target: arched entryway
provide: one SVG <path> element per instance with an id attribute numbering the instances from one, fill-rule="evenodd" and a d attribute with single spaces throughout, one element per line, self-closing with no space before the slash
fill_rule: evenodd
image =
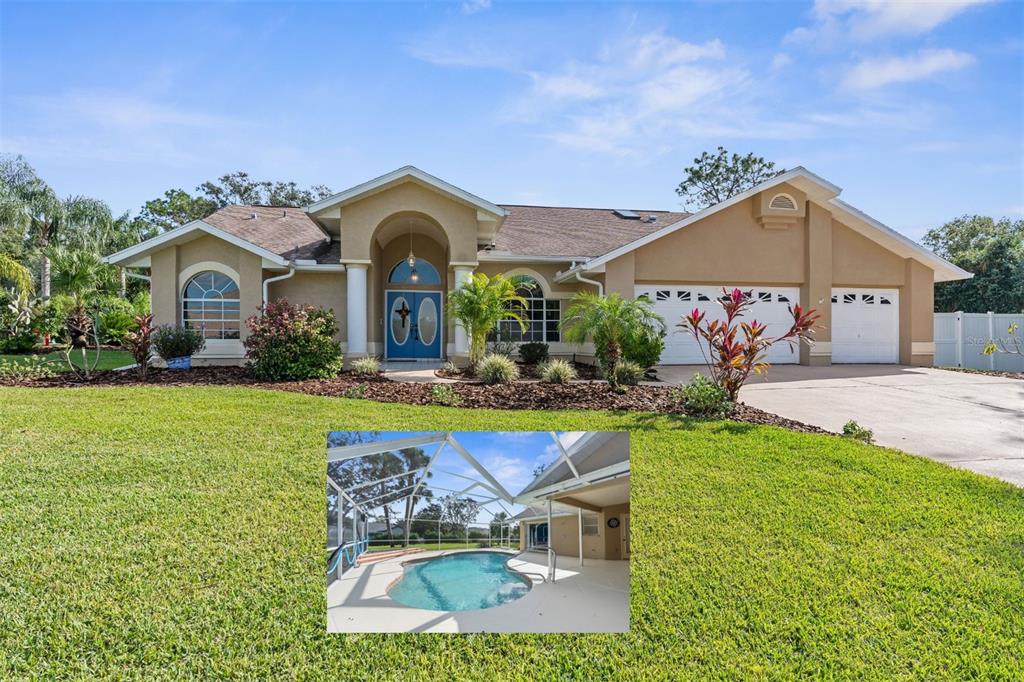
<path id="1" fill-rule="evenodd" d="M 446 327 L 443 312 L 447 278 L 448 245 L 445 233 L 433 219 L 421 213 L 407 212 L 394 215 L 382 223 L 376 233 L 383 306 L 381 337 L 384 357 L 389 360 L 441 360 L 445 354 Z"/>

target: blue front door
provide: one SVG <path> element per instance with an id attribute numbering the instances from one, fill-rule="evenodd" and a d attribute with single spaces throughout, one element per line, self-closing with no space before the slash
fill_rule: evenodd
<path id="1" fill-rule="evenodd" d="M 386 349 L 388 359 L 440 359 L 442 330 L 441 317 L 441 293 L 425 291 L 398 291 L 388 290 L 386 294 Z"/>

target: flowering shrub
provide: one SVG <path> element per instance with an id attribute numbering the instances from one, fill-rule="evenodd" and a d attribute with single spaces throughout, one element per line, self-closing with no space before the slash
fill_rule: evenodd
<path id="1" fill-rule="evenodd" d="M 802 342 L 813 343 L 813 325 L 820 317 L 812 309 L 806 311 L 798 304 L 789 307 L 793 321 L 787 333 L 775 338 L 765 337 L 766 325 L 755 320 L 749 323 L 740 321 L 754 302 L 748 293 L 735 289 L 731 293 L 724 289 L 720 302 L 725 313 L 725 320 L 704 321 L 705 315 L 696 308 L 677 325 L 693 334 L 698 341 L 714 382 L 727 392 L 730 402 L 736 402 L 740 390 L 752 372 L 764 375 L 770 365 L 766 360 L 766 353 L 775 343 L 784 342 L 792 346 Z"/>
<path id="2" fill-rule="evenodd" d="M 291 305 L 285 300 L 266 305 L 263 314 L 251 317 L 246 321 L 250 334 L 244 343 L 247 350 L 248 368 L 259 379 L 272 381 L 335 377 L 342 369 L 342 355 L 340 346 L 334 339 L 337 328 L 333 312 L 324 308 Z"/>

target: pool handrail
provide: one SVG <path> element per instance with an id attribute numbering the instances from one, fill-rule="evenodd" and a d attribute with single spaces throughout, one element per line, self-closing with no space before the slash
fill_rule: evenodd
<path id="1" fill-rule="evenodd" d="M 335 570 L 339 570 L 339 577 L 344 571 L 344 564 L 340 562 L 342 558 L 347 559 L 349 567 L 352 567 L 361 555 L 367 551 L 368 547 L 368 538 L 347 543 L 336 548 L 333 553 L 329 568 L 327 569 L 326 574 L 329 575 Z"/>

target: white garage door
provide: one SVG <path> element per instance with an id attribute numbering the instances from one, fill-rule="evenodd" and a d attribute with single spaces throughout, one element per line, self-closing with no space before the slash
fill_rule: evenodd
<path id="1" fill-rule="evenodd" d="M 717 299 L 722 296 L 722 286 L 679 285 L 645 285 L 635 287 L 636 296 L 646 295 L 652 301 L 655 311 L 665 318 L 668 328 L 664 351 L 661 358 L 661 364 L 702 364 L 705 359 L 693 335 L 676 325 L 696 307 L 706 314 L 706 320 L 724 318 L 722 308 Z M 757 300 L 742 320 L 749 322 L 755 320 L 767 324 L 767 336 L 772 337 L 782 335 L 791 327 L 792 317 L 787 308 L 799 301 L 799 289 L 783 287 L 739 287 Z M 769 362 L 776 364 L 798 363 L 799 359 L 799 350 L 781 342 L 769 350 L 767 358 Z"/>
<path id="2" fill-rule="evenodd" d="M 832 293 L 832 362 L 837 363 L 898 363 L 899 318 L 898 289 L 871 289 L 833 288 Z"/>

